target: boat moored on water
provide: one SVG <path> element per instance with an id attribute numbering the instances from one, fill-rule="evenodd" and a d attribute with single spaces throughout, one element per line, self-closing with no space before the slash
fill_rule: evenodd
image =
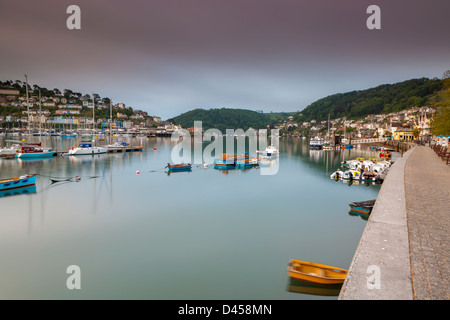
<path id="1" fill-rule="evenodd" d="M 121 142 L 116 142 L 113 144 L 107 146 L 108 149 L 125 149 L 129 147 L 129 144 L 123 141 L 119 141 Z"/>
<path id="2" fill-rule="evenodd" d="M 191 171 L 192 167 L 192 163 L 171 164 L 169 162 L 168 165 L 165 167 L 168 168 L 170 172 L 188 171 Z"/>
<path id="3" fill-rule="evenodd" d="M 278 149 L 273 146 L 269 146 L 263 151 L 255 151 L 260 155 L 258 156 L 266 157 L 270 157 L 279 155 L 279 153 Z"/>
<path id="4" fill-rule="evenodd" d="M 360 177 L 361 172 L 358 170 L 348 169 L 350 170 L 343 171 L 339 169 L 332 174 L 330 176 L 331 179 L 336 180 L 342 179 L 345 180 L 358 180 Z"/>
<path id="5" fill-rule="evenodd" d="M 251 168 L 257 165 L 258 165 L 258 158 L 252 157 L 247 153 L 243 153 L 245 154 L 239 155 L 237 156 L 236 161 L 236 168 L 244 169 L 247 168 Z"/>
<path id="6" fill-rule="evenodd" d="M 20 147 L 21 146 L 17 144 L 13 144 L 13 145 L 7 148 L 7 147 L 0 149 L 0 157 L 3 157 L 12 156 L 16 154 Z"/>
<path id="7" fill-rule="evenodd" d="M 322 150 L 324 144 L 324 140 L 323 138 L 319 136 L 314 136 L 316 137 L 311 138 L 309 144 L 310 149 L 317 150 Z"/>
<path id="8" fill-rule="evenodd" d="M 351 206 L 351 211 L 368 215 L 370 214 L 375 204 L 376 200 L 366 200 L 368 201 L 354 202 L 349 203 L 350 208 Z"/>
<path id="9" fill-rule="evenodd" d="M 55 155 L 55 151 L 54 151 L 50 148 L 43 148 L 41 147 L 41 143 L 28 143 L 28 144 L 21 146 L 20 146 L 15 155 L 16 158 L 39 158 L 52 157 Z"/>
<path id="10" fill-rule="evenodd" d="M 0 180 L 0 191 L 2 191 L 21 188 L 29 187 L 30 186 L 35 185 L 37 176 L 35 174 L 29 175 L 31 174 L 28 174 L 24 175 L 20 175 L 22 176 L 6 179 L 4 179 Z"/>
<path id="11" fill-rule="evenodd" d="M 362 180 L 365 181 L 372 181 L 374 182 L 379 180 L 380 178 L 380 173 L 372 171 L 367 171 L 362 173 Z"/>
<path id="12" fill-rule="evenodd" d="M 91 141 L 81 141 L 78 147 L 74 147 L 70 150 L 64 155 L 89 155 L 102 154 L 107 153 L 107 148 L 99 146 L 94 146 Z"/>
<path id="13" fill-rule="evenodd" d="M 316 263 L 305 261 L 291 259 L 287 268 L 288 274 L 290 277 L 298 280 L 311 282 L 315 283 L 326 284 L 339 284 L 343 283 L 346 277 L 348 271 L 344 269 L 340 268 Z"/>
<path id="14" fill-rule="evenodd" d="M 77 137 L 77 133 L 69 132 L 63 132 L 65 133 L 61 133 L 60 136 L 62 138 L 73 138 Z"/>
<path id="15" fill-rule="evenodd" d="M 217 159 L 214 160 L 214 168 L 217 169 L 225 170 L 230 169 L 234 169 L 236 165 L 236 155 L 234 154 L 223 154 L 221 158 Z"/>
<path id="16" fill-rule="evenodd" d="M 357 158 L 353 160 L 346 160 L 340 163 L 343 168 L 347 168 L 353 170 L 367 171 L 371 171 L 381 173 L 385 171 L 386 169 L 390 167 L 391 163 L 391 161 L 382 160 L 380 161 L 374 158 L 370 158 L 367 160 L 364 158 Z"/>
<path id="17" fill-rule="evenodd" d="M 339 169 L 337 169 L 334 173 L 330 175 L 330 178 L 336 180 L 342 179 L 344 178 L 344 174 L 345 172 Z"/>
<path id="18" fill-rule="evenodd" d="M 238 155 L 234 154 L 223 154 L 221 158 L 214 160 L 214 168 L 219 170 L 242 169 L 246 169 L 254 167 L 259 165 L 259 158 L 251 156 L 248 152 L 246 152 Z M 271 158 L 274 156 L 268 156 L 266 157 L 262 156 L 262 158 Z"/>

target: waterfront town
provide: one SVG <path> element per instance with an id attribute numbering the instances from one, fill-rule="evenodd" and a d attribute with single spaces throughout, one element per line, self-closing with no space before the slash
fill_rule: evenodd
<path id="1" fill-rule="evenodd" d="M 409 109 L 387 114 L 368 115 L 367 117 L 358 120 L 342 118 L 327 120 L 318 121 L 314 120 L 307 122 L 298 123 L 293 121 L 294 117 L 290 115 L 287 121 L 284 121 L 276 126 L 274 126 L 286 135 L 298 136 L 307 135 L 318 135 L 329 130 L 331 134 L 347 134 L 348 137 L 357 139 L 360 138 L 375 138 L 384 137 L 399 141 L 409 142 L 415 140 L 422 140 L 427 141 L 431 136 L 431 121 L 436 109 L 429 107 L 417 107 L 413 106 Z"/>
<path id="2" fill-rule="evenodd" d="M 0 96 L 0 106 L 4 112 L 0 116 L 0 130 L 15 133 L 25 132 L 31 128 L 37 135 L 39 129 L 45 134 L 52 133 L 57 134 L 63 131 L 73 130 L 73 131 L 96 128 L 110 127 L 117 132 L 125 132 L 137 134 L 142 131 L 160 133 L 169 133 L 179 128 L 157 116 L 153 116 L 144 111 L 128 107 L 123 103 L 114 103 L 108 98 L 103 98 L 96 94 L 83 94 L 66 89 L 62 92 L 57 89 L 49 90 L 40 90 L 44 92 L 39 98 L 39 87 L 34 84 L 33 89 L 29 86 L 29 97 L 26 93 L 26 84 L 16 79 L 15 83 L 8 81 L 1 83 Z"/>
<path id="3" fill-rule="evenodd" d="M 124 102 L 114 103 L 108 98 L 103 98 L 96 94 L 83 94 L 67 89 L 61 91 L 56 88 L 52 90 L 42 89 L 36 85 L 28 86 L 29 97 L 27 106 L 26 83 L 19 80 L 13 81 L 8 80 L 0 83 L 0 105 L 2 112 L 0 116 L 0 132 L 24 133 L 31 128 L 35 134 L 58 134 L 64 131 L 96 128 L 111 127 L 113 132 L 138 135 L 143 134 L 168 135 L 177 130 L 182 129 L 180 125 L 164 120 L 160 117 L 138 109 L 129 107 Z M 427 142 L 432 138 L 431 125 L 436 109 L 428 106 L 417 107 L 413 106 L 405 110 L 384 114 L 372 114 L 360 119 L 347 119 L 346 117 L 319 121 L 314 120 L 299 122 L 295 121 L 296 113 L 290 112 L 283 120 L 267 125 L 267 127 L 279 129 L 281 136 L 306 137 L 325 135 L 339 135 L 350 139 L 371 138 L 386 138 L 390 140 L 406 142 L 419 141 Z M 189 131 L 194 132 L 199 128 L 189 127 Z"/>

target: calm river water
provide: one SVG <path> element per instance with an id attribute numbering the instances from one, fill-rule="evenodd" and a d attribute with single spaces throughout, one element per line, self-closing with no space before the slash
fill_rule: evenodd
<path id="1" fill-rule="evenodd" d="M 222 171 L 209 167 L 193 166 L 192 172 L 167 174 L 164 168 L 170 160 L 170 154 L 175 144 L 170 138 L 152 138 L 142 141 L 145 151 L 92 156 L 60 157 L 38 160 L 0 159 L 0 178 L 8 178 L 27 173 L 39 173 L 35 193 L 0 197 L 0 299 L 273 299 L 277 300 L 300 299 L 337 299 L 336 295 L 316 295 L 290 282 L 286 269 L 290 259 L 306 260 L 348 269 L 366 223 L 361 217 L 349 214 L 349 202 L 376 199 L 380 187 L 371 185 L 350 185 L 330 179 L 330 175 L 339 167 L 342 160 L 359 157 L 376 157 L 378 152 L 363 148 L 341 151 L 310 151 L 305 140 L 280 137 L 279 171 L 273 175 L 261 175 L 261 169 Z M 66 285 L 69 265 L 78 265 L 81 271 L 81 290 L 69 290 Z M 51 141 L 59 149 L 69 149 L 76 141 L 69 139 L 42 139 L 48 145 Z M 80 175 L 81 181 L 51 183 L 50 177 L 68 178 Z M 129 138 L 132 146 L 141 143 L 136 139 Z M 322 290 L 311 291 L 323 294 Z"/>

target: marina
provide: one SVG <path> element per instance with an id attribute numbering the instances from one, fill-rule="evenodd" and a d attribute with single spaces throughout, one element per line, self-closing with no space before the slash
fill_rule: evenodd
<path id="1" fill-rule="evenodd" d="M 298 316 L 300 300 L 450 300 L 450 215 L 450 81 L 448 36 L 450 1 L 414 1 L 406 6 L 390 1 L 379 3 L 326 1 L 176 1 L 153 0 L 68 3 L 51 1 L 4 1 L 1 6 L 0 154 L 0 300 L 151 300 L 167 317 L 212 317 L 261 315 Z"/>

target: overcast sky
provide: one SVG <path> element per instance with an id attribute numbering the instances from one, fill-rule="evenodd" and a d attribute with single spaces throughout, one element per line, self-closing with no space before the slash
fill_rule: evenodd
<path id="1" fill-rule="evenodd" d="M 29 1 L 0 1 L 0 80 L 24 80 L 24 73 L 28 74 L 30 83 L 49 88 L 70 89 L 84 93 L 97 93 L 137 109 L 141 109 L 165 119 L 195 108 L 227 107 L 269 111 L 300 111 L 314 101 L 331 94 L 369 88 L 386 83 L 393 83 L 419 77 L 441 77 L 444 71 L 450 69 L 450 0 L 444 0 L 388 0 L 126 0 L 89 0 Z M 81 30 L 70 30 L 66 27 L 67 7 L 76 3 L 81 9 Z M 369 30 L 366 26 L 367 6 L 377 4 L 381 9 L 381 30 Z"/>

